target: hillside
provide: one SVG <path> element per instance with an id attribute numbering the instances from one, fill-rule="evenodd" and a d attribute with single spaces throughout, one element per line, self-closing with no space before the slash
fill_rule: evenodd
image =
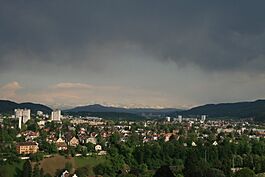
<path id="1" fill-rule="evenodd" d="M 86 112 L 82 111 L 84 112 L 63 112 L 69 115 L 76 116 L 84 116 L 95 117 L 99 117 L 104 119 L 113 120 L 141 120 L 146 119 L 146 117 L 136 114 L 131 113 L 119 112 Z"/>
<path id="2" fill-rule="evenodd" d="M 113 107 L 103 106 L 99 104 L 93 104 L 95 105 L 82 106 L 67 110 L 64 111 L 67 112 L 113 112 L 137 114 L 159 114 L 172 113 L 176 111 L 180 111 L 179 109 L 171 108 L 158 109 L 152 108 L 129 108 Z"/>
<path id="3" fill-rule="evenodd" d="M 49 113 L 53 110 L 49 107 L 41 104 L 32 103 L 28 102 L 24 103 L 18 103 L 6 100 L 0 100 L 0 113 L 13 113 L 14 109 L 20 108 L 21 109 L 28 108 L 26 109 L 31 109 L 31 110 L 33 113 L 39 111 L 43 111 L 45 113 Z"/>
<path id="4" fill-rule="evenodd" d="M 221 117 L 234 118 L 246 118 L 253 117 L 257 119 L 255 120 L 260 120 L 265 118 L 265 100 L 255 100 L 257 101 L 249 102 L 228 103 L 213 104 L 209 104 L 192 108 L 186 111 L 178 112 L 174 113 L 176 114 L 189 115 L 200 115 L 205 114 L 209 116 L 207 117 L 213 117 L 217 118 Z"/>

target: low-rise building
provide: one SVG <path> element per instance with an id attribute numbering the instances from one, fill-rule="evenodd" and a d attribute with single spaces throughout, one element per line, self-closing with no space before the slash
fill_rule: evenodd
<path id="1" fill-rule="evenodd" d="M 59 151 L 63 150 L 67 150 L 68 149 L 67 144 L 68 143 L 64 142 L 66 141 L 61 138 L 58 138 L 58 139 L 55 144 L 56 144 L 56 146 Z"/>
<path id="2" fill-rule="evenodd" d="M 61 110 L 54 110 L 53 112 L 52 110 L 51 116 L 51 120 L 54 121 L 61 121 Z"/>
<path id="3" fill-rule="evenodd" d="M 38 148 L 38 143 L 34 142 L 20 142 L 22 143 L 18 143 L 16 146 L 16 149 L 17 153 L 22 154 L 32 154 L 38 152 L 39 146 Z"/>
<path id="4" fill-rule="evenodd" d="M 101 145 L 96 145 L 95 147 L 95 151 L 101 151 L 102 149 Z"/>
<path id="5" fill-rule="evenodd" d="M 79 145 L 79 140 L 75 137 L 74 137 L 69 141 L 69 145 L 75 147 L 78 145 Z"/>
<path id="6" fill-rule="evenodd" d="M 97 144 L 97 139 L 94 137 L 89 137 L 87 140 L 87 142 L 89 142 L 93 144 Z"/>

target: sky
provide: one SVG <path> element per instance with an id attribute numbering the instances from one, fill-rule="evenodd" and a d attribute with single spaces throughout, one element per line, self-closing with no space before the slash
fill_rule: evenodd
<path id="1" fill-rule="evenodd" d="M 34 102 L 46 104 L 56 108 L 98 103 L 106 105 L 129 107 L 164 107 L 187 108 L 208 103 L 234 102 L 261 99 L 265 98 L 265 1 L 233 0 L 222 1 L 212 0 L 163 0 L 103 0 L 99 1 L 67 0 L 22 0 L 16 1 L 0 0 L 0 99 L 7 99 L 19 102 Z"/>

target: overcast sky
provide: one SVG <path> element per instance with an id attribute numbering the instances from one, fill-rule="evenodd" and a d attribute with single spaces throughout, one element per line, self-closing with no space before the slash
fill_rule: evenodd
<path id="1" fill-rule="evenodd" d="M 265 98 L 265 1 L 233 0 L 222 1 L 208 0 L 188 0 L 182 1 L 172 0 L 103 0 L 99 1 L 69 0 L 21 0 L 15 1 L 1 0 L 0 8 L 0 98 L 22 102 L 27 101 L 43 103 L 57 107 L 62 107 L 98 103 L 108 105 L 136 107 L 166 107 L 187 108 L 198 105 L 208 103 L 233 102 Z"/>

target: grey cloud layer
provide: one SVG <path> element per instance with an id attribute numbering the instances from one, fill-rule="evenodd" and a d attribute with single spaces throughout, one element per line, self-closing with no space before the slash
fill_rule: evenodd
<path id="1" fill-rule="evenodd" d="M 229 0 L 225 1 L 203 0 L 187 0 L 183 1 L 171 0 L 104 0 L 100 1 L 68 0 L 22 0 L 18 1 L 1 0 L 0 7 L 0 97 L 20 101 L 34 101 L 52 104 L 76 105 L 96 102 L 114 104 L 189 107 L 193 105 L 215 102 L 223 102 L 258 99 L 265 96 L 265 10 L 265 1 Z"/>
<path id="2" fill-rule="evenodd" d="M 0 47 L 0 64 L 1 70 L 23 68 L 23 63 L 33 61 L 39 64 L 51 62 L 62 65 L 79 66 L 86 63 L 88 67 L 100 67 L 105 64 L 106 59 L 97 55 L 101 50 L 114 50 L 106 54 L 113 54 L 110 60 L 116 57 L 114 53 L 124 50 L 124 45 L 139 47 L 146 54 L 162 61 L 173 60 L 178 66 L 194 64 L 207 71 L 241 70 L 255 72 L 262 72 L 265 68 L 265 20 L 264 1 L 256 1 L 252 2 L 243 0 L 227 1 L 163 1 L 132 1 L 120 0 L 118 1 L 13 1 L 1 1 L 0 12 L 0 34 L 1 38 Z"/>

